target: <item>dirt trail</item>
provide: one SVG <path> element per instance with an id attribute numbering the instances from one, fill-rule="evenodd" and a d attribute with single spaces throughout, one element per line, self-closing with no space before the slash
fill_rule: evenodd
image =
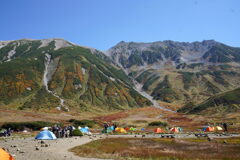
<path id="1" fill-rule="evenodd" d="M 16 160 L 26 160 L 30 159 L 39 160 L 89 160 L 87 159 L 98 160 L 94 158 L 84 158 L 76 156 L 71 152 L 67 151 L 70 149 L 76 146 L 82 145 L 89 142 L 93 140 L 99 139 L 99 135 L 91 139 L 87 136 L 83 136 L 85 137 L 69 138 L 63 138 L 61 139 L 44 141 L 44 145 L 46 144 L 50 146 L 46 147 L 41 147 L 41 141 L 37 140 L 33 140 L 35 139 L 33 137 L 29 138 L 14 138 L 4 139 L 0 140 L 0 147 L 3 147 L 9 150 L 9 152 L 13 155 L 15 155 Z M 40 150 L 36 150 L 36 145 L 39 149 Z M 20 153 L 23 152 L 25 153 Z"/>

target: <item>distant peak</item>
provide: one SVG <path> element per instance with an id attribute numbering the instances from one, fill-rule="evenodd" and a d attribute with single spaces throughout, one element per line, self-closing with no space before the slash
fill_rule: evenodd
<path id="1" fill-rule="evenodd" d="M 128 43 L 124 41 L 119 41 L 121 42 L 117 43 L 117 45 L 122 45 Z"/>

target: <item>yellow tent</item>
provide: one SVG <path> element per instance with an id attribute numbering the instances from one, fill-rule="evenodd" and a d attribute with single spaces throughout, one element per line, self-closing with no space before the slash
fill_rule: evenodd
<path id="1" fill-rule="evenodd" d="M 14 160 L 14 159 L 11 155 L 1 148 L 0 149 L 0 160 Z"/>
<path id="2" fill-rule="evenodd" d="M 116 132 L 123 133 L 127 133 L 125 129 L 123 128 L 119 128 L 118 126 L 115 130 Z"/>
<path id="3" fill-rule="evenodd" d="M 51 127 L 44 127 L 40 129 L 41 131 L 46 130 L 47 130 Z"/>
<path id="4" fill-rule="evenodd" d="M 214 128 L 218 131 L 222 131 L 224 129 L 222 127 L 218 126 L 217 126 Z"/>

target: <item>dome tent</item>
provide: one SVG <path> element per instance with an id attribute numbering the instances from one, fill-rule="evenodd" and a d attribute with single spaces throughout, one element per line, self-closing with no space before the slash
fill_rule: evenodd
<path id="1" fill-rule="evenodd" d="M 213 132 L 214 131 L 214 127 L 209 126 L 205 126 L 203 129 L 204 132 Z"/>
<path id="2" fill-rule="evenodd" d="M 90 132 L 88 127 L 83 127 L 85 128 L 80 128 L 80 131 L 84 134 L 91 135 L 93 133 Z"/>
<path id="3" fill-rule="evenodd" d="M 45 131 L 41 131 L 35 138 L 35 139 L 40 140 L 52 140 L 57 139 L 55 135 L 54 136 L 54 132 L 53 134 L 52 132 L 48 130 L 43 130 Z"/>
<path id="4" fill-rule="evenodd" d="M 215 130 L 219 131 L 223 131 L 223 128 L 219 126 L 217 126 L 216 125 Z"/>
<path id="5" fill-rule="evenodd" d="M 163 133 L 163 132 L 161 128 L 155 128 L 154 133 Z"/>
<path id="6" fill-rule="evenodd" d="M 180 130 L 176 127 L 174 127 L 169 130 L 174 133 L 178 133 L 179 131 Z"/>
<path id="7" fill-rule="evenodd" d="M 103 133 L 112 133 L 114 131 L 109 127 L 108 126 L 107 130 L 103 129 L 102 132 Z"/>
<path id="8" fill-rule="evenodd" d="M 0 160 L 14 160 L 14 159 L 11 155 L 1 148 L 0 149 Z"/>
<path id="9" fill-rule="evenodd" d="M 127 133 L 125 129 L 123 128 L 119 128 L 118 126 L 115 130 L 116 132 L 121 133 Z"/>

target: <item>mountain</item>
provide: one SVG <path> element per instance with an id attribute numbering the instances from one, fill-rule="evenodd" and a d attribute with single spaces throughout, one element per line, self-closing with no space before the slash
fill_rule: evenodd
<path id="1" fill-rule="evenodd" d="M 190 114 L 208 114 L 225 113 L 232 113 L 240 111 L 240 98 L 239 100 L 240 94 L 240 88 L 237 88 L 237 89 L 220 94 L 215 96 L 211 97 L 205 101 L 200 104 L 196 105 L 192 104 L 188 104 L 186 105 L 182 108 L 178 110 L 178 112 Z"/>
<path id="2" fill-rule="evenodd" d="M 47 39 L 39 40 L 21 39 L 23 40 L 5 41 L 0 42 L 0 105 L 2 108 L 7 107 L 22 109 L 39 110 L 55 110 L 55 109 L 68 111 L 69 110 L 89 111 L 120 110 L 135 107 L 140 107 L 153 104 L 151 102 L 136 91 L 133 87 L 133 83 L 123 71 L 122 69 L 116 66 L 112 60 L 96 49 L 86 47 L 82 47 L 61 39 Z"/>
<path id="3" fill-rule="evenodd" d="M 122 41 L 115 46 L 106 51 L 105 54 L 114 61 L 117 65 L 123 69 L 128 76 L 134 79 L 142 85 L 142 89 L 149 94 L 156 100 L 177 104 L 182 106 L 190 102 L 198 104 L 212 96 L 217 94 L 235 89 L 240 86 L 240 48 L 229 46 L 213 40 L 205 40 L 201 42 L 191 42 L 193 43 L 168 41 L 146 43 L 126 42 Z"/>

